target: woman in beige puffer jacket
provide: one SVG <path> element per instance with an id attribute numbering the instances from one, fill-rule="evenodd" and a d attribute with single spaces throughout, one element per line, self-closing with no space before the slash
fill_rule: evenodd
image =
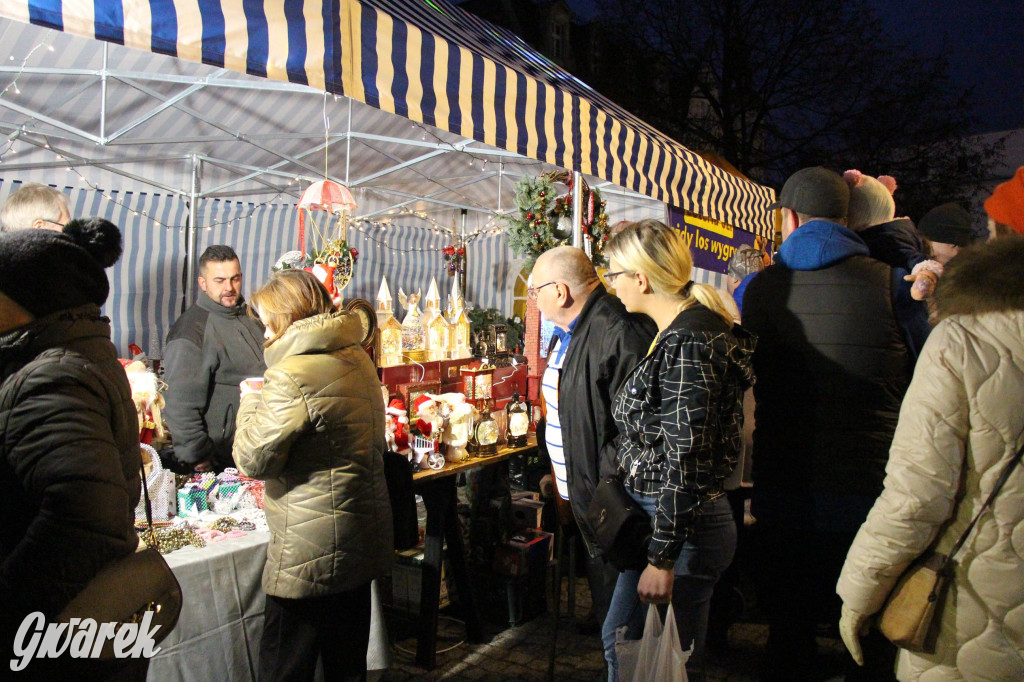
<path id="1" fill-rule="evenodd" d="M 1024 240 L 1013 238 L 971 248 L 950 262 L 935 294 L 941 320 L 929 337 L 904 400 L 886 471 L 885 487 L 851 547 L 836 589 L 844 603 L 841 629 L 855 659 L 860 650 L 855 636 L 870 615 L 878 613 L 901 573 L 934 542 L 936 551 L 947 554 L 984 503 L 1004 468 L 1024 442 Z M 1024 466 L 1017 467 L 956 557 L 954 573 L 942 613 L 934 655 L 900 651 L 896 677 L 903 682 L 1024 681 Z"/>
<path id="2" fill-rule="evenodd" d="M 250 391 L 244 381 L 232 456 L 244 474 L 266 480 L 265 510 L 272 535 L 262 582 L 267 598 L 260 654 L 260 680 L 311 679 L 318 655 L 323 659 L 325 679 L 358 679 L 364 675 L 370 625 L 370 582 L 388 572 L 393 554 L 391 510 L 383 471 L 384 407 L 375 366 L 359 344 L 364 332 L 357 316 L 336 311 L 325 288 L 309 273 L 297 269 L 277 273 L 250 301 L 267 328 L 265 354 L 267 369 L 262 392 Z"/>

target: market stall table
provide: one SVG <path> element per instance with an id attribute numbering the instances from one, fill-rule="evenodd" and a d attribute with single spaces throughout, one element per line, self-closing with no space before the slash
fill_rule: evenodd
<path id="1" fill-rule="evenodd" d="M 165 556 L 182 589 L 183 605 L 177 626 L 160 645 L 160 651 L 150 662 L 148 680 L 156 682 L 217 680 L 221 682 L 256 680 L 265 598 L 261 583 L 270 533 L 254 531 L 245 536 L 208 544 L 205 548 L 186 547 Z M 373 590 L 370 645 L 367 657 L 371 680 L 375 670 L 379 674 L 388 666 L 388 640 L 384 628 L 376 583 Z"/>
<path id="2" fill-rule="evenodd" d="M 482 639 L 482 628 L 469 580 L 465 550 L 457 519 L 456 474 L 508 460 L 511 456 L 526 455 L 537 449 L 535 433 L 529 433 L 527 446 L 515 448 L 501 448 L 496 455 L 472 457 L 460 463 L 447 463 L 442 469 L 421 471 L 414 474 L 413 481 L 416 493 L 422 496 L 426 513 L 420 607 L 417 642 L 416 664 L 427 669 L 435 668 L 438 615 L 444 545 L 448 546 L 448 559 L 466 626 L 467 638 L 474 643 Z"/>

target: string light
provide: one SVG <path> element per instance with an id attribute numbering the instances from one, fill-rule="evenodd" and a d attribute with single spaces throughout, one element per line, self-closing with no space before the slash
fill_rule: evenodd
<path id="1" fill-rule="evenodd" d="M 52 52 L 54 48 L 44 40 L 36 45 L 29 51 L 21 62 L 19 70 L 12 81 L 0 92 L 0 99 L 10 90 L 13 89 L 16 95 L 21 93 L 16 83 L 23 73 L 29 60 L 35 52 L 45 46 Z M 11 54 L 8 61 L 15 61 L 15 57 Z"/>
<path id="2" fill-rule="evenodd" d="M 99 194 L 101 198 L 131 212 L 134 217 L 140 217 L 140 212 L 137 208 L 111 196 L 83 175 L 75 166 L 74 161 L 49 144 L 48 139 L 44 138 L 45 142 L 44 147 L 54 152 L 63 162 L 67 164 L 66 171 L 75 173 L 83 184 Z M 249 210 L 241 215 L 231 218 L 204 225 L 203 228 L 208 231 L 215 227 L 232 224 L 250 218 L 260 209 L 273 204 L 286 192 L 282 189 L 268 200 L 259 204 L 251 204 Z M 168 229 L 185 229 L 187 225 L 168 224 L 150 215 L 143 209 L 141 216 L 154 223 Z M 188 195 L 179 192 L 179 196 L 183 199 Z M 239 206 L 244 206 L 243 202 L 232 202 Z"/>

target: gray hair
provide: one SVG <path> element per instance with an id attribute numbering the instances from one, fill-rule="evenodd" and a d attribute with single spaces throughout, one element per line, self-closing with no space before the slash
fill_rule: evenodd
<path id="1" fill-rule="evenodd" d="M 0 210 L 0 231 L 11 231 L 31 228 L 34 221 L 40 219 L 55 223 L 60 219 L 62 211 L 69 213 L 66 196 L 61 192 L 49 186 L 37 183 L 26 183 L 10 195 Z"/>
<path id="2" fill-rule="evenodd" d="M 747 246 L 737 249 L 731 258 L 728 264 L 727 273 L 732 278 L 741 281 L 751 274 L 764 270 L 763 254 L 760 250 Z"/>

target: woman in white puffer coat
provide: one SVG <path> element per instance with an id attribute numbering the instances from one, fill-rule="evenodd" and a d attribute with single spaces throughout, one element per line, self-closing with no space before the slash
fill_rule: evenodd
<path id="1" fill-rule="evenodd" d="M 857 634 L 882 607 L 896 581 L 908 565 L 935 542 L 937 552 L 948 553 L 985 501 L 1003 470 L 1024 440 L 1024 239 L 1010 238 L 967 249 L 950 263 L 935 295 L 941 320 L 926 343 L 902 407 L 886 471 L 884 488 L 850 549 L 836 589 L 843 601 L 842 631 L 855 660 L 860 656 Z M 942 612 L 934 655 L 900 651 L 896 675 L 901 682 L 990 681 L 1024 681 L 1024 466 L 1017 466 L 955 559 L 955 570 Z"/>

